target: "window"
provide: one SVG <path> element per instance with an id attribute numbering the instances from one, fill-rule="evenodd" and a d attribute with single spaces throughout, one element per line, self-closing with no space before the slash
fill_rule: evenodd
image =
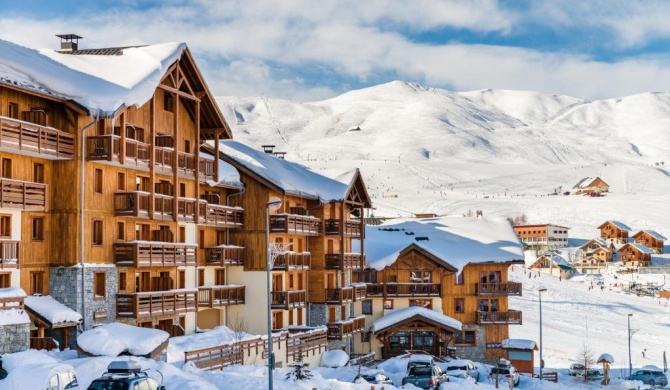
<path id="1" fill-rule="evenodd" d="M 191 153 L 191 146 L 190 140 L 185 140 L 184 143 L 184 152 L 189 153 Z"/>
<path id="2" fill-rule="evenodd" d="M 179 226 L 179 242 L 181 243 L 185 243 L 186 241 L 186 230 L 185 226 Z"/>
<path id="3" fill-rule="evenodd" d="M 431 272 L 429 271 L 411 271 L 411 277 L 410 275 L 411 283 L 430 283 L 431 281 Z"/>
<path id="4" fill-rule="evenodd" d="M 122 241 L 125 240 L 125 223 L 123 222 L 117 222 L 117 239 Z"/>
<path id="5" fill-rule="evenodd" d="M 283 328 L 283 313 L 280 311 L 276 312 L 272 312 L 272 329 L 279 329 Z"/>
<path id="6" fill-rule="evenodd" d="M 463 285 L 464 283 L 464 279 L 463 272 L 456 274 L 456 278 L 455 283 L 457 285 Z"/>
<path id="7" fill-rule="evenodd" d="M 94 272 L 94 300 L 101 300 L 106 298 L 106 272 Z"/>
<path id="8" fill-rule="evenodd" d="M 181 289 L 186 288 L 186 285 L 185 278 L 186 280 L 185 273 L 186 275 L 185 270 L 179 270 L 178 273 L 178 288 Z"/>
<path id="9" fill-rule="evenodd" d="M 456 333 L 455 344 L 475 344 L 476 342 L 476 331 L 471 331 L 465 330 L 460 333 Z"/>
<path id="10" fill-rule="evenodd" d="M 432 310 L 432 300 L 430 299 L 412 299 L 410 300 L 409 301 L 409 305 L 410 307 L 414 306 L 426 308 Z"/>
<path id="11" fill-rule="evenodd" d="M 118 172 L 117 175 L 117 189 L 121 191 L 125 191 L 126 187 L 125 173 L 123 172 Z"/>
<path id="12" fill-rule="evenodd" d="M 37 218 L 32 218 L 32 240 L 35 241 L 40 241 L 44 240 L 44 218 L 40 217 L 35 217 Z"/>
<path id="13" fill-rule="evenodd" d="M 11 235 L 11 216 L 9 215 L 4 215 L 0 216 L 0 236 L 5 238 L 9 238 Z"/>
<path id="14" fill-rule="evenodd" d="M 215 272 L 215 284 L 218 285 L 224 285 L 226 284 L 225 279 L 225 269 L 216 269 Z"/>
<path id="15" fill-rule="evenodd" d="M 205 231 L 203 230 L 199 230 L 198 234 L 199 242 L 199 247 L 200 249 L 204 249 L 205 247 Z"/>
<path id="16" fill-rule="evenodd" d="M 119 292 L 125 292 L 127 289 L 127 274 L 124 270 L 123 272 L 119 272 L 119 282 L 118 286 Z"/>
<path id="17" fill-rule="evenodd" d="M 492 300 L 485 299 L 481 299 L 479 300 L 478 301 L 478 311 L 489 312 L 495 312 L 499 310 L 499 300 L 497 299 L 490 299 Z"/>
<path id="18" fill-rule="evenodd" d="M 368 299 L 362 301 L 362 314 L 367 315 L 372 315 L 373 313 L 373 304 L 372 300 Z"/>
<path id="19" fill-rule="evenodd" d="M 198 287 L 200 287 L 204 286 L 205 282 L 205 270 L 203 269 L 198 269 Z"/>
<path id="20" fill-rule="evenodd" d="M 103 243 L 103 221 L 101 220 L 94 220 L 93 222 L 92 237 L 92 244 L 97 246 L 98 245 L 102 245 Z"/>
<path id="21" fill-rule="evenodd" d="M 11 283 L 11 274 L 9 273 L 0 273 L 0 288 L 6 288 L 10 287 Z"/>
<path id="22" fill-rule="evenodd" d="M 303 325 L 303 312 L 302 308 L 298 308 L 296 311 L 297 322 L 296 325 L 299 326 Z"/>
<path id="23" fill-rule="evenodd" d="M 8 107 L 8 116 L 11 118 L 15 119 L 19 119 L 19 109 L 18 104 L 13 102 L 9 102 Z"/>
<path id="24" fill-rule="evenodd" d="M 182 197 L 186 197 L 186 184 L 184 183 L 179 183 L 179 196 Z"/>
<path id="25" fill-rule="evenodd" d="M 1 173 L 3 178 L 12 178 L 12 160 L 8 158 L 2 158 L 2 168 L 1 166 L 2 171 Z"/>
<path id="26" fill-rule="evenodd" d="M 44 169 L 44 164 L 36 163 L 34 163 L 33 176 L 33 181 L 37 183 L 44 183 L 45 181 L 44 174 L 45 176 Z"/>
<path id="27" fill-rule="evenodd" d="M 37 294 L 44 294 L 45 291 L 44 286 L 44 271 L 34 271 L 30 273 L 30 295 Z"/>
<path id="28" fill-rule="evenodd" d="M 393 300 L 384 300 L 384 310 L 392 310 L 394 305 L 393 304 Z"/>
<path id="29" fill-rule="evenodd" d="M 164 92 L 164 98 L 163 102 L 164 104 L 163 109 L 166 111 L 173 112 L 174 110 L 174 97 L 170 94 L 166 92 L 165 94 Z"/>
<path id="30" fill-rule="evenodd" d="M 103 191 L 103 174 L 102 169 L 95 169 L 94 182 L 94 189 L 95 193 L 101 194 Z"/>
<path id="31" fill-rule="evenodd" d="M 464 311 L 464 298 L 455 298 L 454 301 L 454 309 L 455 313 L 463 313 Z"/>

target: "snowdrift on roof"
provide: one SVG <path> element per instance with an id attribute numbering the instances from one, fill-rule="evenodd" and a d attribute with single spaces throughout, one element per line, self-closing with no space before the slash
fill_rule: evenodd
<path id="1" fill-rule="evenodd" d="M 80 55 L 64 54 L 54 50 L 34 50 L 0 39 L 0 81 L 66 100 L 72 100 L 85 107 L 91 112 L 109 116 L 123 106 L 139 106 L 147 102 L 152 96 L 167 68 L 179 58 L 187 46 L 183 43 L 168 43 L 122 49 L 123 54 L 118 56 L 102 55 Z"/>
<path id="2" fill-rule="evenodd" d="M 459 321 L 436 311 L 416 306 L 413 306 L 388 312 L 382 317 L 373 322 L 372 331 L 374 334 L 395 325 L 403 322 L 415 316 L 420 316 L 453 329 L 460 330 L 462 329 L 462 323 Z"/>
<path id="3" fill-rule="evenodd" d="M 102 356 L 118 356 L 125 352 L 138 356 L 146 355 L 151 353 L 155 350 L 169 338 L 169 334 L 164 331 L 156 329 L 137 327 L 114 322 L 88 330 L 79 335 L 77 342 L 79 347 L 86 352 L 93 355 Z"/>
<path id="4" fill-rule="evenodd" d="M 377 226 L 366 226 L 365 250 L 367 265 L 380 271 L 395 261 L 402 250 L 413 244 L 417 245 L 436 257 L 446 264 L 455 268 L 460 272 L 464 266 L 470 263 L 523 261 L 524 257 L 523 249 L 509 221 L 503 218 L 488 219 L 465 217 L 441 217 L 421 219 L 403 219 Z"/>
<path id="5" fill-rule="evenodd" d="M 52 324 L 71 323 L 77 323 L 83 320 L 81 314 L 59 302 L 50 296 L 31 296 L 25 298 L 25 304 L 28 308 L 41 316 Z"/>

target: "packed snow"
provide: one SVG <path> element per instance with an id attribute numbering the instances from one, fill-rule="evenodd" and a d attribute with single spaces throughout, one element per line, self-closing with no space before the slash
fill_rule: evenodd
<path id="1" fill-rule="evenodd" d="M 8 325 L 12 325 L 27 324 L 31 322 L 29 317 L 25 310 L 21 309 L 15 309 L 13 308 L 11 309 L 0 310 L 0 326 Z"/>
<path id="2" fill-rule="evenodd" d="M 103 325 L 86 331 L 80 334 L 77 339 L 78 346 L 84 351 L 92 355 L 116 357 L 125 352 L 138 356 L 142 356 L 151 353 L 155 350 L 169 338 L 169 333 L 157 329 L 136 327 L 116 322 Z"/>
<path id="3" fill-rule="evenodd" d="M 19 287 L 8 287 L 4 288 L 0 288 L 0 299 L 7 298 L 25 298 L 27 295 L 24 290 Z"/>

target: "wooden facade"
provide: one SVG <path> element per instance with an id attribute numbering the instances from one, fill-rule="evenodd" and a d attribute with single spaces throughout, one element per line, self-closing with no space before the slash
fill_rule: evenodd
<path id="1" fill-rule="evenodd" d="M 640 244 L 634 243 L 628 243 L 623 246 L 618 250 L 620 254 L 620 258 L 622 265 L 627 266 L 640 267 L 649 266 L 651 262 L 651 257 L 652 251 L 648 248 Z"/>
<path id="2" fill-rule="evenodd" d="M 601 233 L 601 239 L 612 243 L 619 244 L 624 244 L 628 242 L 630 229 L 626 226 L 616 221 L 607 221 L 597 227 Z"/>
<path id="3" fill-rule="evenodd" d="M 645 246 L 653 251 L 658 254 L 664 254 L 664 245 L 665 237 L 655 232 L 651 231 L 641 230 L 633 236 L 634 242 Z"/>
<path id="4" fill-rule="evenodd" d="M 579 247 L 581 252 L 580 257 L 583 259 L 595 258 L 596 259 L 603 262 L 610 262 L 613 260 L 613 256 L 614 248 L 612 244 L 597 240 L 591 240 Z"/>

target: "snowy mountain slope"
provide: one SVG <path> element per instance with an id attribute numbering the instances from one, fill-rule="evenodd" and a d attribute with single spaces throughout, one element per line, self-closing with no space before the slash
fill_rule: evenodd
<path id="1" fill-rule="evenodd" d="M 237 140 L 258 147 L 263 144 L 276 144 L 276 150 L 288 152 L 286 158 L 306 165 L 329 176 L 356 167 L 360 168 L 374 202 L 377 216 L 405 216 L 414 213 L 460 214 L 482 209 L 486 215 L 528 215 L 530 222 L 554 222 L 573 227 L 572 236 L 591 237 L 596 226 L 606 219 L 618 218 L 637 227 L 654 228 L 665 234 L 670 234 L 664 215 L 670 213 L 664 197 L 670 190 L 670 171 L 659 163 L 670 159 L 670 93 L 650 93 L 592 102 L 565 96 L 548 95 L 534 92 L 486 90 L 458 93 L 398 81 L 350 92 L 329 100 L 305 104 L 264 98 L 221 97 L 217 100 Z M 580 178 L 599 175 L 611 185 L 611 194 L 604 198 L 545 196 L 558 190 L 567 192 Z"/>

